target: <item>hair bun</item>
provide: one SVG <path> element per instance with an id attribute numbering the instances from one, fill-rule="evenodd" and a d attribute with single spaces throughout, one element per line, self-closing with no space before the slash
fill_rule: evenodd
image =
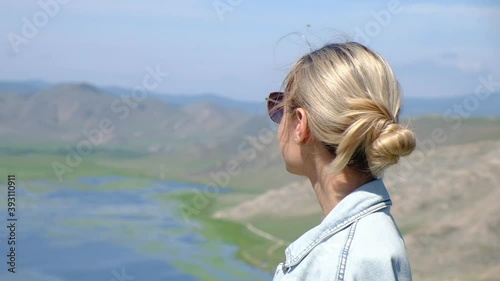
<path id="1" fill-rule="evenodd" d="M 370 169 L 374 175 L 379 175 L 386 167 L 397 163 L 400 157 L 408 155 L 416 148 L 416 140 L 415 135 L 411 130 L 396 123 L 386 125 L 386 127 L 367 149 L 366 154 Z"/>

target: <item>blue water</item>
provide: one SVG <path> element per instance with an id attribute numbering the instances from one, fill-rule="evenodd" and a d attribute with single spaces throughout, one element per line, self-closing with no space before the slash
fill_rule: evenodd
<path id="1" fill-rule="evenodd" d="M 218 242 L 209 241 L 194 231 L 193 225 L 188 225 L 181 219 L 176 216 L 177 203 L 154 199 L 155 195 L 182 189 L 203 188 L 202 186 L 156 181 L 147 182 L 145 188 L 107 191 L 98 189 L 114 181 L 123 181 L 128 179 L 121 177 L 82 178 L 77 183 L 92 186 L 92 190 L 74 189 L 69 182 L 59 186 L 47 185 L 43 182 L 29 183 L 44 186 L 51 186 L 45 192 L 31 192 L 19 185 L 16 191 L 18 204 L 16 230 L 17 234 L 16 251 L 16 274 L 7 273 L 5 239 L 8 234 L 4 228 L 0 229 L 0 281 L 141 281 L 174 280 L 184 281 L 199 280 L 194 273 L 211 276 L 218 280 L 271 280 L 273 276 L 235 259 L 236 247 Z M 0 221 L 6 222 L 4 212 L 0 210 Z M 0 197 L 1 202 L 6 202 L 4 193 Z M 2 209 L 6 209 L 2 203 Z"/>

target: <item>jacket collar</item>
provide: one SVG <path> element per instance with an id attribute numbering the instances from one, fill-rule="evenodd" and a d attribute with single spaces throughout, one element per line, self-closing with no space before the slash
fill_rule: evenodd
<path id="1" fill-rule="evenodd" d="M 327 238 L 344 229 L 360 218 L 376 211 L 387 207 L 392 204 L 386 187 L 381 179 L 377 179 L 358 188 L 343 199 L 323 220 L 319 225 L 308 231 L 287 247 L 285 254 L 286 256 L 285 267 L 291 267 L 296 265 L 319 244 Z"/>

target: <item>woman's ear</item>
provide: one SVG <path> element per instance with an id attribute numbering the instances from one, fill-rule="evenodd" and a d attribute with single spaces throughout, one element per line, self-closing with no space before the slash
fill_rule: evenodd
<path id="1" fill-rule="evenodd" d="M 293 131 L 294 133 L 294 140 L 297 144 L 301 145 L 306 143 L 309 140 L 310 136 L 310 131 L 308 125 L 308 120 L 307 115 L 304 109 L 300 108 L 296 108 L 298 109 L 295 109 L 295 119 Z"/>

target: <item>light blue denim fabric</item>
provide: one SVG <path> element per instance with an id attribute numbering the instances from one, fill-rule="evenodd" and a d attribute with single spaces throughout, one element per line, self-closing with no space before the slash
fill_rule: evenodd
<path id="1" fill-rule="evenodd" d="M 409 262 L 403 239 L 390 213 L 391 200 L 384 183 L 380 178 L 360 187 L 343 199 L 323 220 L 320 224 L 307 232 L 287 247 L 285 252 L 286 260 L 278 265 L 273 281 L 307 280 L 316 281 L 328 280 L 345 281 L 371 280 L 390 281 L 394 280 L 403 281 L 412 280 Z"/>

